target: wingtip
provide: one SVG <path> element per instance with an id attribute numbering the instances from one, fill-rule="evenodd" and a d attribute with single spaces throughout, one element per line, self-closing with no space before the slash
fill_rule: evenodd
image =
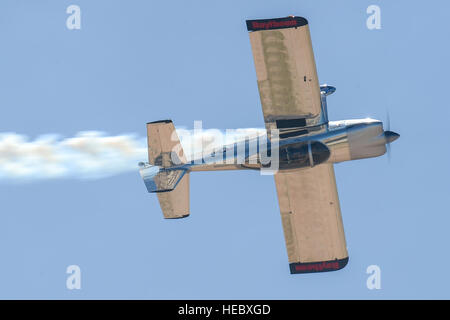
<path id="1" fill-rule="evenodd" d="M 191 214 L 184 214 L 186 215 L 171 217 L 165 217 L 165 219 L 170 220 L 178 219 L 182 219 L 187 217 Z"/>
<path id="2" fill-rule="evenodd" d="M 147 122 L 147 124 L 151 124 L 164 123 L 172 123 L 172 120 L 168 119 L 164 119 L 166 120 L 156 120 L 158 121 Z"/>
<path id="3" fill-rule="evenodd" d="M 344 268 L 348 263 L 349 259 L 347 256 L 346 258 L 326 261 L 313 262 L 305 263 L 298 262 L 294 263 L 290 263 L 290 274 L 312 273 L 323 272 L 336 271 Z"/>
<path id="4" fill-rule="evenodd" d="M 263 19 L 250 20 L 246 20 L 247 29 L 248 31 L 269 30 L 277 29 L 294 28 L 300 27 L 308 24 L 308 20 L 304 17 L 296 16 L 291 15 L 291 16 L 281 18 Z"/>

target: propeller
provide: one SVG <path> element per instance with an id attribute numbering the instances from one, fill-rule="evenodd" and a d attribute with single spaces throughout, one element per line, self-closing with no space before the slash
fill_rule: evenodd
<path id="1" fill-rule="evenodd" d="M 391 160 L 391 150 L 390 143 L 398 139 L 400 136 L 399 134 L 394 132 L 390 130 L 390 116 L 388 111 L 387 110 L 386 117 L 386 124 L 387 130 L 385 130 L 384 134 L 386 141 L 386 151 L 388 159 L 388 162 L 392 161 Z"/>
<path id="2" fill-rule="evenodd" d="M 391 160 L 391 148 L 390 143 L 388 143 L 386 144 L 387 154 L 388 161 L 390 164 Z M 388 110 L 386 113 L 387 130 L 386 131 L 390 132 L 390 115 Z"/>

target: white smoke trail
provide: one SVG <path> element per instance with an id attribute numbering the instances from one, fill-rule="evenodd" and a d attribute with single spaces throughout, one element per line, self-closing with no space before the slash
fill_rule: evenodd
<path id="1" fill-rule="evenodd" d="M 136 162 L 146 158 L 147 151 L 144 139 L 131 135 L 106 136 L 101 132 L 79 132 L 75 137 L 62 139 L 57 135 L 45 135 L 31 141 L 26 136 L 13 133 L 6 133 L 0 134 L 0 179 L 15 180 L 29 180 L 59 178 L 103 178 L 131 170 L 136 167 Z"/>
<path id="2" fill-rule="evenodd" d="M 33 140 L 24 135 L 13 133 L 0 133 L 0 181 L 26 181 L 61 178 L 90 179 L 99 179 L 131 171 L 138 170 L 138 162 L 147 160 L 147 145 L 146 138 L 133 134 L 109 136 L 102 132 L 95 131 L 81 132 L 70 138 L 66 138 L 53 134 L 43 135 Z M 181 144 L 189 158 L 200 148 L 208 148 L 238 140 L 240 136 L 252 135 L 256 132 L 262 133 L 265 129 L 239 129 L 232 134 L 224 134 L 214 129 L 203 130 L 199 133 L 194 134 L 193 130 L 177 129 Z"/>

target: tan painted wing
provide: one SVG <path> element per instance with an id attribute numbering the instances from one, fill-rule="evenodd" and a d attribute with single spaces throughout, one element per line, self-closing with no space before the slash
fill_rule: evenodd
<path id="1" fill-rule="evenodd" d="M 335 178 L 333 164 L 322 164 L 311 168 L 288 172 L 279 172 L 275 175 L 275 179 L 280 209 L 291 273 L 330 271 L 341 269 L 347 264 L 348 257 Z"/>
<path id="2" fill-rule="evenodd" d="M 267 130 L 277 128 L 307 127 L 316 126 L 322 124 L 320 90 L 307 19 L 297 17 L 276 19 L 247 21 L 254 60 L 260 97 Z M 273 28 L 283 23 L 295 22 L 298 27 Z M 259 29 L 251 29 L 251 24 L 262 27 Z M 264 29 L 264 23 L 268 29 Z"/>

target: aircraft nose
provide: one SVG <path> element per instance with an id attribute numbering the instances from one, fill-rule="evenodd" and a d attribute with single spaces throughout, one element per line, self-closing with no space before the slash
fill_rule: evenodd
<path id="1" fill-rule="evenodd" d="M 384 134 L 386 141 L 388 144 L 398 139 L 400 136 L 399 134 L 392 131 L 385 131 Z"/>

